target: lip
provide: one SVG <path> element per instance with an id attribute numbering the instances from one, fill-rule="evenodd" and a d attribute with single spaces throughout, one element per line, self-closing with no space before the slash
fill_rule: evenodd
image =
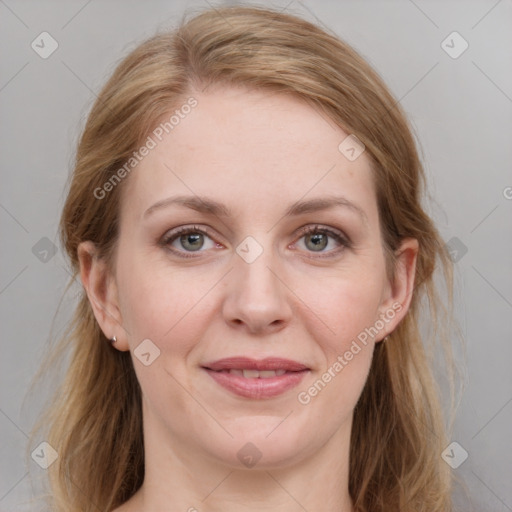
<path id="1" fill-rule="evenodd" d="M 238 396 L 253 399 L 269 399 L 282 394 L 298 385 L 310 369 L 304 365 L 295 361 L 281 358 L 268 358 L 261 360 L 257 360 L 244 357 L 224 358 L 201 366 L 219 385 Z M 264 378 L 249 378 L 229 373 L 231 369 L 262 370 L 285 370 L 284 374 L 279 376 Z"/>
<path id="2" fill-rule="evenodd" d="M 247 369 L 264 371 L 265 370 L 283 370 L 291 372 L 297 372 L 310 369 L 308 367 L 298 362 L 292 360 L 274 357 L 271 357 L 259 360 L 253 359 L 246 357 L 239 356 L 237 357 L 226 358 L 202 365 L 205 368 L 217 371 L 235 369 Z"/>

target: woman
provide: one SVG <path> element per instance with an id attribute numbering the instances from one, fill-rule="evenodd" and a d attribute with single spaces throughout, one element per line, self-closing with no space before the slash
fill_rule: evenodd
<path id="1" fill-rule="evenodd" d="M 56 352 L 71 346 L 72 356 L 65 381 L 43 421 L 48 430 L 47 440 L 60 456 L 48 469 L 52 486 L 52 511 L 167 511 L 294 510 L 359 512 L 450 511 L 450 472 L 440 455 L 447 443 L 436 391 L 418 327 L 424 298 L 429 299 L 431 324 L 440 320 L 433 274 L 438 261 L 450 288 L 451 268 L 440 236 L 421 205 L 424 176 L 406 118 L 378 76 L 358 54 L 341 40 L 294 16 L 259 8 L 233 7 L 205 11 L 171 33 L 160 34 L 141 44 L 120 64 L 98 97 L 79 143 L 74 173 L 61 221 L 61 236 L 75 276 L 80 275 L 84 290 L 68 335 Z"/>

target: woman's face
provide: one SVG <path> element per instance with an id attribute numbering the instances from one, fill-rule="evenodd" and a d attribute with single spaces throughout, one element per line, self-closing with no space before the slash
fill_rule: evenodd
<path id="1" fill-rule="evenodd" d="M 186 457 L 199 455 L 236 467 L 257 463 L 260 468 L 291 464 L 317 453 L 329 442 L 348 445 L 352 413 L 368 375 L 374 344 L 391 332 L 404 315 L 409 303 L 416 250 L 414 243 L 404 244 L 395 283 L 388 281 L 369 157 L 348 140 L 338 149 L 347 134 L 299 100 L 282 95 L 225 87 L 193 95 L 197 102 L 160 141 L 153 132 L 154 147 L 131 172 L 124 189 L 114 279 L 108 280 L 102 308 L 94 310 L 107 337 L 116 335 L 118 350 L 130 350 L 143 395 L 145 434 Z"/>

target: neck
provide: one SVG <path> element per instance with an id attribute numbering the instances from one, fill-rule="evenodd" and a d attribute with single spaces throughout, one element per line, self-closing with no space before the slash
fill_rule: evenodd
<path id="1" fill-rule="evenodd" d="M 289 464 L 276 464 L 266 467 L 241 468 L 214 459 L 207 453 L 193 446 L 188 446 L 183 442 L 176 442 L 154 419 L 149 419 L 150 425 L 145 421 L 145 432 L 152 431 L 152 436 L 145 436 L 145 479 L 141 488 L 130 501 L 137 512 L 147 512 L 158 510 L 163 512 L 179 510 L 186 512 L 251 512 L 271 510 L 275 512 L 300 512 L 318 510 L 329 512 L 354 512 L 348 490 L 348 475 L 350 424 L 343 424 L 320 450 L 307 454 Z"/>

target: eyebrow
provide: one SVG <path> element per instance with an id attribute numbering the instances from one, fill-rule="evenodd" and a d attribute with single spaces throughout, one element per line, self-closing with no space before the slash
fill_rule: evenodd
<path id="1" fill-rule="evenodd" d="M 144 212 L 143 217 L 147 217 L 156 211 L 174 205 L 178 205 L 186 207 L 201 213 L 210 214 L 219 217 L 229 217 L 233 214 L 227 206 L 208 197 L 192 196 L 174 196 L 159 201 L 151 206 Z M 368 224 L 368 217 L 361 207 L 344 197 L 340 196 L 327 196 L 327 197 L 295 202 L 284 213 L 283 217 L 288 217 L 332 209 L 336 207 L 343 207 L 349 209 L 358 215 L 362 219 L 364 223 Z"/>
<path id="2" fill-rule="evenodd" d="M 329 196 L 324 198 L 318 198 L 305 201 L 298 201 L 290 206 L 284 215 L 285 217 L 294 216 L 302 214 L 327 210 L 337 207 L 344 207 L 349 209 L 360 216 L 363 221 L 367 223 L 368 219 L 366 214 L 362 208 L 346 198 L 341 196 Z"/>
<path id="3" fill-rule="evenodd" d="M 199 212 L 210 214 L 220 217 L 227 217 L 231 216 L 231 212 L 225 205 L 207 197 L 193 196 L 173 196 L 175 197 L 170 197 L 157 202 L 150 207 L 144 212 L 143 216 L 146 217 L 153 213 L 154 211 L 174 205 L 181 205 Z"/>

